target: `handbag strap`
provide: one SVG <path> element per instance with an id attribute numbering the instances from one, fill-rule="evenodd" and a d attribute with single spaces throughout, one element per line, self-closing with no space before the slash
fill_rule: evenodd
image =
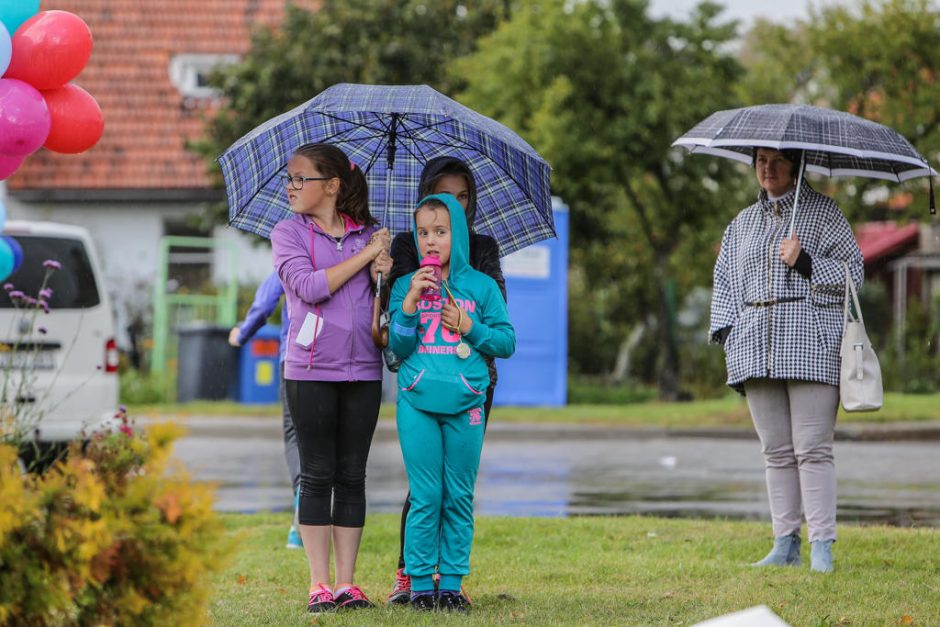
<path id="1" fill-rule="evenodd" d="M 842 263 L 845 270 L 844 310 L 844 324 L 853 321 L 858 321 L 864 325 L 863 317 L 855 285 L 850 273 L 848 263 L 844 261 Z M 854 305 L 855 315 L 854 319 L 850 318 L 849 300 L 850 293 Z"/>
<path id="2" fill-rule="evenodd" d="M 738 284 L 741 296 L 738 311 L 739 317 L 741 312 L 746 305 L 746 283 L 744 277 L 744 242 L 743 229 L 741 229 L 736 237 L 737 241 L 736 259 Z"/>

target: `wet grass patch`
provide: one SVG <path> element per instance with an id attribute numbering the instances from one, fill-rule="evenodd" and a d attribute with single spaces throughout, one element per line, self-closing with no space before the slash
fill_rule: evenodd
<path id="1" fill-rule="evenodd" d="M 574 424 L 674 429 L 693 428 L 751 428 L 750 415 L 744 398 L 733 393 L 721 398 L 687 402 L 666 403 L 652 400 L 620 404 L 573 404 L 561 407 L 527 407 L 497 406 L 493 408 L 492 418 L 500 422 Z M 853 424 L 940 421 L 940 394 L 923 395 L 887 393 L 884 406 L 880 411 L 848 413 L 840 411 L 837 424 Z M 130 415 L 135 417 L 180 416 L 255 416 L 281 419 L 280 404 L 256 405 L 245 405 L 229 401 L 197 401 L 179 404 L 132 405 L 128 409 Z M 395 414 L 395 405 L 386 403 L 381 406 L 380 419 L 393 421 Z"/>
<path id="2" fill-rule="evenodd" d="M 372 514 L 367 521 L 358 568 L 358 582 L 379 607 L 368 611 L 313 617 L 305 613 L 307 569 L 303 553 L 283 548 L 290 517 L 286 514 L 224 515 L 227 531 L 238 538 L 239 551 L 226 571 L 216 577 L 211 613 L 215 625 L 478 624 L 685 625 L 764 603 L 791 625 L 940 625 L 940 559 L 935 530 L 843 525 L 835 547 L 836 571 L 828 576 L 809 573 L 809 547 L 804 543 L 804 567 L 757 569 L 748 564 L 763 556 L 771 545 L 768 523 L 625 517 L 532 518 L 479 517 L 470 575 L 464 583 L 475 603 L 471 616 L 418 615 L 406 607 L 384 608 L 384 599 L 391 587 L 398 548 L 398 516 Z"/>

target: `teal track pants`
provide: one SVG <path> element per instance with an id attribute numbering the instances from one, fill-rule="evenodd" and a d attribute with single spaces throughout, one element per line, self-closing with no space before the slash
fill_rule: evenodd
<path id="1" fill-rule="evenodd" d="M 401 400 L 397 406 L 397 428 L 409 482 L 411 505 L 405 528 L 405 573 L 413 577 L 430 577 L 437 567 L 439 574 L 460 577 L 469 573 L 469 560 L 474 530 L 473 497 L 484 435 L 483 406 L 479 406 L 458 414 L 437 414 L 418 410 Z"/>

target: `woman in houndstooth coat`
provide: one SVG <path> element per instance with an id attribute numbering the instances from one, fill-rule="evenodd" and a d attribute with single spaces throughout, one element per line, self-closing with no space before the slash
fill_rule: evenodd
<path id="1" fill-rule="evenodd" d="M 800 526 L 805 512 L 811 551 L 811 570 L 822 572 L 832 571 L 832 544 L 835 539 L 836 483 L 832 446 L 839 395 L 840 347 L 843 323 L 844 262 L 857 286 L 861 285 L 864 273 L 862 255 L 849 224 L 833 200 L 813 190 L 804 180 L 800 190 L 793 234 L 788 233 L 795 195 L 801 151 L 757 148 L 754 157 L 754 167 L 761 189 L 757 202 L 741 211 L 726 229 L 715 267 L 710 332 L 712 340 L 724 345 L 729 386 L 745 394 L 765 458 L 766 478 L 775 540 L 773 550 L 755 566 L 800 565 Z"/>

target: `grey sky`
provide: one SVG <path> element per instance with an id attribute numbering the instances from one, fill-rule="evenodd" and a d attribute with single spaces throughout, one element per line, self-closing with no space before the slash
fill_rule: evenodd
<path id="1" fill-rule="evenodd" d="M 723 16 L 740 20 L 742 28 L 746 28 L 758 17 L 762 17 L 778 22 L 785 22 L 808 17 L 810 3 L 817 7 L 823 4 L 831 4 L 831 0 L 822 4 L 819 0 L 715 0 L 726 8 Z M 650 4 L 651 14 L 657 17 L 668 16 L 681 19 L 686 18 L 694 6 L 698 4 L 700 0 L 651 0 Z"/>

